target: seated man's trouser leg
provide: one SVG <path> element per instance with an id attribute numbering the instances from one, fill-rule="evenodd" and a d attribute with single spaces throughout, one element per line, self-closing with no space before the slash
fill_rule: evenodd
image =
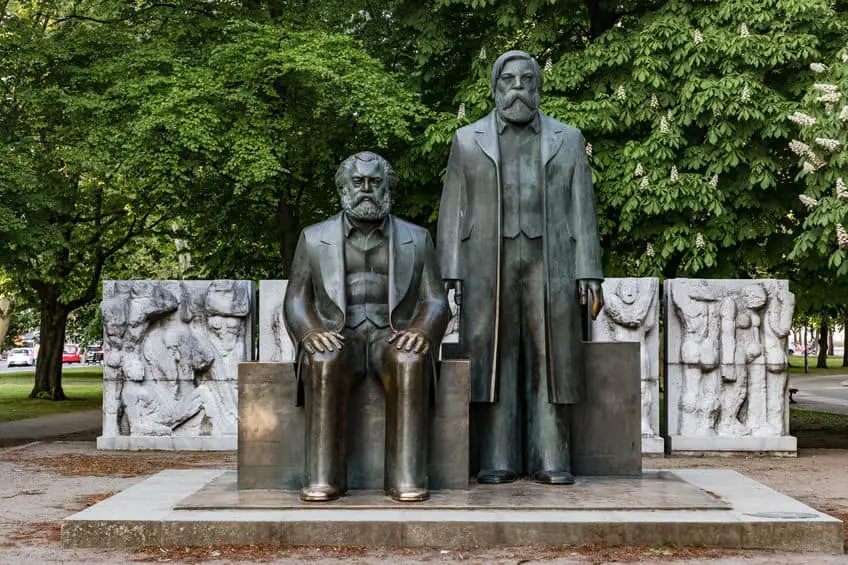
<path id="1" fill-rule="evenodd" d="M 328 484 L 337 487 L 342 494 L 346 489 L 346 448 L 347 406 L 352 384 L 366 372 L 381 378 L 386 394 L 385 490 L 401 487 L 428 488 L 427 432 L 430 386 L 426 355 L 398 350 L 388 339 L 392 334 L 391 328 L 378 328 L 367 320 L 355 329 L 345 328 L 342 332 L 346 339 L 341 351 L 305 354 L 303 369 L 306 412 L 306 485 Z"/>
<path id="2" fill-rule="evenodd" d="M 387 492 L 402 490 L 409 487 L 428 489 L 428 443 L 427 439 L 430 385 L 426 355 L 397 349 L 392 343 L 383 347 L 381 375 L 386 394 L 386 422 L 384 487 Z"/>
<path id="3" fill-rule="evenodd" d="M 354 357 L 347 345 L 341 350 L 311 353 L 305 353 L 303 372 L 306 414 L 306 468 L 305 485 L 329 485 L 338 489 L 341 494 L 346 491 L 346 468 L 345 464 L 346 446 L 345 430 L 347 425 L 347 408 L 349 393 L 354 374 L 350 365 Z"/>

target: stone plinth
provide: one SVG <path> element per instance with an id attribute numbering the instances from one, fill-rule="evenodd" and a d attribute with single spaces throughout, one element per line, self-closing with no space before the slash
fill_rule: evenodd
<path id="1" fill-rule="evenodd" d="M 469 491 L 433 492 L 431 500 L 421 503 L 395 503 L 377 491 L 352 491 L 350 495 L 330 505 L 300 502 L 293 493 L 238 490 L 232 471 L 192 469 L 164 471 L 63 521 L 61 537 L 64 547 L 202 546 L 216 544 L 255 544 L 413 548 L 538 547 L 591 544 L 610 545 L 694 546 L 732 550 L 749 549 L 842 553 L 843 523 L 735 472 L 723 470 L 680 470 L 646 473 L 642 478 L 579 478 L 573 487 L 537 485 L 524 480 L 510 485 L 473 485 Z"/>
<path id="2" fill-rule="evenodd" d="M 303 484 L 305 448 L 304 441 L 305 419 L 303 407 L 296 407 L 297 390 L 293 363 L 244 363 L 239 366 L 239 406 L 240 414 L 238 468 L 240 489 L 299 489 Z M 430 489 L 462 489 L 468 486 L 468 431 L 469 363 L 463 360 L 441 361 L 435 401 L 430 414 Z M 385 402 L 382 387 L 375 378 L 365 378 L 354 386 L 349 405 L 348 489 L 383 489 Z"/>
<path id="3" fill-rule="evenodd" d="M 642 453 L 664 453 L 664 440 L 660 434 L 659 351 L 659 313 L 660 309 L 659 278 L 607 278 L 603 284 L 605 306 L 591 326 L 591 341 L 633 342 L 640 343 L 641 423 Z"/>
<path id="4" fill-rule="evenodd" d="M 787 337 L 790 332 L 794 308 L 794 298 L 785 280 L 741 280 L 673 279 L 665 281 L 666 309 L 666 400 L 670 449 L 672 453 L 687 452 L 717 453 L 740 452 L 759 452 L 787 455 L 797 451 L 795 438 L 789 436 Z"/>

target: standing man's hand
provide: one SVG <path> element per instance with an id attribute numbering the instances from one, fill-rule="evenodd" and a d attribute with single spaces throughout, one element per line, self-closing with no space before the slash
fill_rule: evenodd
<path id="1" fill-rule="evenodd" d="M 580 279 L 578 282 L 580 304 L 584 306 L 588 304 L 588 295 L 591 291 L 592 297 L 592 302 L 591 315 L 593 320 L 597 318 L 603 307 L 604 303 L 602 285 L 602 281 L 597 279 Z"/>
<path id="2" fill-rule="evenodd" d="M 445 292 L 448 293 L 452 289 L 455 291 L 454 296 L 454 300 L 457 306 L 461 307 L 462 303 L 463 293 L 462 295 L 463 287 L 462 280 L 458 279 L 445 279 L 444 283 L 445 285 Z"/>

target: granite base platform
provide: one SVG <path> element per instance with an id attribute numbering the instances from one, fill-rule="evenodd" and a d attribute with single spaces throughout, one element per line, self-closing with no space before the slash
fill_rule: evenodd
<path id="1" fill-rule="evenodd" d="M 650 437 L 642 436 L 641 441 L 642 455 L 660 455 L 664 454 L 665 448 L 665 440 L 661 437 Z"/>
<path id="2" fill-rule="evenodd" d="M 430 500 L 419 504 L 393 502 L 378 491 L 354 491 L 346 498 L 328 505 L 301 502 L 293 491 L 237 490 L 235 473 L 221 470 L 166 470 L 63 521 L 61 539 L 65 547 L 135 547 L 151 545 L 276 544 L 286 545 L 421 548 L 469 548 L 480 547 L 650 544 L 735 549 L 766 549 L 787 551 L 842 553 L 843 523 L 735 472 L 723 470 L 683 470 L 646 472 L 642 477 L 579 477 L 576 486 L 553 487 L 522 481 L 509 485 L 472 485 L 468 491 L 434 491 Z"/>
<path id="3" fill-rule="evenodd" d="M 756 454 L 777 457 L 797 457 L 797 439 L 793 436 L 762 437 L 748 436 L 734 438 L 726 437 L 718 437 L 708 438 L 687 436 L 671 435 L 668 439 L 669 452 L 673 455 L 685 456 L 696 455 L 716 455 L 720 456 L 735 455 L 747 455 Z"/>
<path id="4" fill-rule="evenodd" d="M 224 436 L 100 436 L 96 440 L 97 450 L 121 450 L 136 451 L 149 450 L 172 451 L 236 451 L 238 437 L 234 434 Z"/>

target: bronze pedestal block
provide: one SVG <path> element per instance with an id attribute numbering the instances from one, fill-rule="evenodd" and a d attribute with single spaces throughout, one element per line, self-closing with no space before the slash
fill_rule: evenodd
<path id="1" fill-rule="evenodd" d="M 583 368 L 586 379 L 585 395 L 582 402 L 572 407 L 571 414 L 572 443 L 571 448 L 572 467 L 575 475 L 593 476 L 640 475 L 642 471 L 641 434 L 640 344 L 627 342 L 584 342 Z"/>
<path id="2" fill-rule="evenodd" d="M 303 486 L 305 454 L 305 409 L 294 404 L 297 388 L 294 363 L 240 363 L 239 371 L 238 489 L 298 490 Z M 440 375 L 436 387 L 436 397 L 429 414 L 429 485 L 432 490 L 468 489 L 468 415 L 470 362 L 465 360 L 448 360 L 440 362 Z M 384 489 L 385 395 L 381 384 L 375 378 L 367 378 L 358 383 L 352 390 L 348 411 L 347 480 L 349 489 Z"/>

